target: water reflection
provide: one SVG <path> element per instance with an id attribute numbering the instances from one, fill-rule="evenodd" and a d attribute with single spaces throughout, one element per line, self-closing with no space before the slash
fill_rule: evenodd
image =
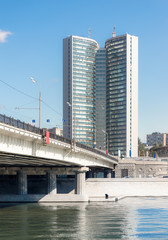
<path id="1" fill-rule="evenodd" d="M 0 239 L 7 240 L 11 239 L 14 240 L 26 239 L 33 240 L 31 239 L 49 240 L 53 239 L 60 240 L 76 240 L 117 239 L 135 240 L 138 239 L 168 239 L 168 198 L 128 198 L 115 203 L 106 202 L 102 203 L 77 203 L 69 204 L 61 203 L 37 204 L 7 205 L 1 204 L 0 215 Z"/>

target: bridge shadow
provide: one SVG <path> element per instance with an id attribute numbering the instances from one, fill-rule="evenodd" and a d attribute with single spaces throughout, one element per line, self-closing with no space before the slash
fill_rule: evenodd
<path id="1" fill-rule="evenodd" d="M 27 203 L 2 203 L 4 202 L 0 203 L 0 209 L 14 207 L 12 206 L 24 205 Z"/>

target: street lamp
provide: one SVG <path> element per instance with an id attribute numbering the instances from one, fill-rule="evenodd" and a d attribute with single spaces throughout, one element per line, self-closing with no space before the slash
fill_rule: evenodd
<path id="1" fill-rule="evenodd" d="M 108 139 L 108 133 L 104 130 L 101 131 L 106 134 L 107 144 L 106 142 L 107 146 L 107 154 L 108 152 L 108 148 L 109 148 L 108 144 L 109 146 Z"/>
<path id="2" fill-rule="evenodd" d="M 41 128 L 41 88 L 38 82 L 32 77 L 30 77 L 30 78 L 33 83 L 38 85 L 39 87 L 39 128 Z"/>
<path id="3" fill-rule="evenodd" d="M 67 105 L 70 107 L 72 107 L 71 103 L 67 102 Z"/>

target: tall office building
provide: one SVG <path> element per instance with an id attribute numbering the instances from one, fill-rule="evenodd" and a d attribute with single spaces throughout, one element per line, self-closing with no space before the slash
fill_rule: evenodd
<path id="1" fill-rule="evenodd" d="M 68 37 L 63 40 L 63 115 L 64 119 L 63 134 L 67 138 L 72 139 L 92 147 L 96 144 L 96 147 L 104 150 L 108 149 L 109 153 L 117 155 L 119 151 L 122 155 L 136 157 L 138 154 L 138 37 L 127 34 L 117 37 L 113 31 L 113 36 L 105 42 L 105 48 L 100 48 L 95 40 L 88 38 L 73 36 Z"/>
<path id="2" fill-rule="evenodd" d="M 127 34 L 120 36 L 115 37 L 115 33 L 113 33 L 113 37 L 107 40 L 105 44 L 106 50 L 106 99 L 107 103 L 106 110 L 106 129 L 108 136 L 109 148 L 109 152 L 117 155 L 119 150 L 126 157 L 132 156 L 136 157 L 138 153 L 138 37 Z"/>
<path id="3" fill-rule="evenodd" d="M 74 139 L 79 142 L 88 146 L 93 147 L 95 139 L 95 57 L 98 46 L 97 42 L 89 38 L 86 38 L 74 36 L 70 36 L 63 40 L 63 119 L 64 117 L 63 134 L 64 136 L 70 139 Z"/>
<path id="4" fill-rule="evenodd" d="M 96 69 L 95 88 L 95 117 L 95 123 L 96 143 L 96 147 L 100 149 L 105 150 L 107 149 L 106 136 L 106 118 L 105 120 L 106 114 L 106 50 L 105 48 L 101 48 L 97 50 L 96 57 Z"/>

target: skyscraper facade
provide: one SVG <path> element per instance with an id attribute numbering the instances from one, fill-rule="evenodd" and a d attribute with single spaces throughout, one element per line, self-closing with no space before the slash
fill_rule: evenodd
<path id="1" fill-rule="evenodd" d="M 89 38 L 86 38 L 74 36 L 67 37 L 63 41 L 63 120 L 64 118 L 63 135 L 70 139 L 74 139 L 79 142 L 88 146 L 93 147 L 95 139 L 95 57 L 98 46 L 97 42 Z"/>
<path id="2" fill-rule="evenodd" d="M 106 82 L 107 86 L 106 91 L 106 99 L 107 103 L 106 110 L 106 129 L 108 134 L 109 150 L 112 154 L 117 155 L 119 150 L 122 155 L 129 157 L 130 156 L 137 156 L 138 150 L 138 37 L 127 34 L 120 36 L 114 36 L 106 41 L 105 45 L 106 49 Z"/>
<path id="3" fill-rule="evenodd" d="M 106 122 L 105 118 L 106 114 L 106 50 L 105 48 L 101 48 L 97 50 L 96 55 L 96 62 L 95 60 L 96 65 L 96 69 L 95 86 L 95 117 L 95 124 L 96 142 L 96 147 L 100 149 L 105 150 L 107 149 L 106 138 Z"/>
<path id="4" fill-rule="evenodd" d="M 64 118 L 63 135 L 68 138 L 76 140 L 91 147 L 95 146 L 99 149 L 106 150 L 110 153 L 116 155 L 120 152 L 122 155 L 136 157 L 138 153 L 138 38 L 132 35 L 126 34 L 117 37 L 113 32 L 113 36 L 105 42 L 105 48 L 99 48 L 98 43 L 93 39 L 74 36 L 67 37 L 63 41 L 63 120 Z"/>

